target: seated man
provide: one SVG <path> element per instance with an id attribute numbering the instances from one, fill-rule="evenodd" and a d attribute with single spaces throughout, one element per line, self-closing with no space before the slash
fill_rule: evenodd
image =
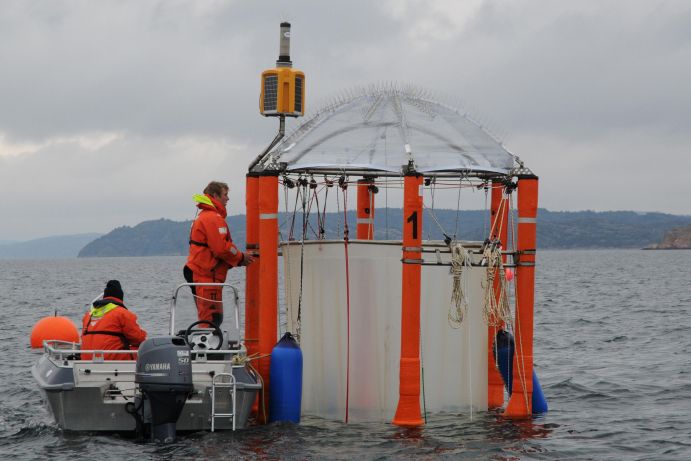
<path id="1" fill-rule="evenodd" d="M 147 333 L 137 324 L 137 316 L 128 310 L 123 303 L 124 294 L 119 281 L 111 280 L 107 282 L 102 299 L 95 301 L 83 318 L 81 350 L 127 350 L 136 349 L 146 339 Z M 104 354 L 104 360 L 131 360 L 135 358 L 134 354 Z M 92 354 L 82 354 L 82 360 L 92 360 Z"/>

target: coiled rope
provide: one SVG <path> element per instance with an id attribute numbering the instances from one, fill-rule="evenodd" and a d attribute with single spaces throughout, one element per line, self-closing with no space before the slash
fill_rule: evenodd
<path id="1" fill-rule="evenodd" d="M 508 296 L 508 288 L 502 259 L 501 246 L 496 242 L 488 242 L 485 246 L 483 253 L 483 260 L 486 264 L 485 279 L 483 285 L 484 292 L 483 317 L 486 323 L 490 326 L 497 327 L 511 323 L 511 314 Z M 498 276 L 498 292 L 495 297 L 495 281 Z"/>
<path id="2" fill-rule="evenodd" d="M 453 284 L 451 302 L 449 307 L 448 318 L 449 325 L 455 329 L 460 328 L 468 309 L 468 302 L 466 294 L 468 290 L 467 279 L 462 277 L 464 270 L 471 267 L 471 257 L 468 251 L 458 242 L 453 242 L 450 244 L 451 254 L 451 272 L 453 276 Z"/>

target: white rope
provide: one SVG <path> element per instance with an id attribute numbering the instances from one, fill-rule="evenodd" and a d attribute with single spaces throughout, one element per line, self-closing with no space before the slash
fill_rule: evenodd
<path id="1" fill-rule="evenodd" d="M 467 313 L 468 309 L 468 303 L 467 294 L 469 290 L 468 281 L 469 272 L 463 278 L 464 270 L 470 269 L 472 260 L 469 252 L 458 242 L 454 242 L 450 244 L 451 254 L 451 270 L 453 277 L 453 285 L 451 303 L 449 308 L 448 319 L 449 324 L 452 328 L 456 329 L 460 328 Z M 474 415 L 473 409 L 472 353 L 471 355 L 472 344 L 470 338 L 470 332 L 467 330 L 466 338 L 468 390 L 470 417 L 472 422 Z"/>
<path id="2" fill-rule="evenodd" d="M 487 244 L 483 253 L 483 261 L 486 261 L 486 276 L 483 284 L 484 294 L 483 317 L 488 326 L 498 327 L 511 321 L 511 315 L 506 278 L 502 260 L 501 246 L 493 244 Z M 498 274 L 499 294 L 495 297 L 495 279 Z"/>
<path id="3" fill-rule="evenodd" d="M 448 321 L 450 326 L 455 329 L 460 328 L 468 309 L 468 302 L 466 294 L 468 290 L 467 281 L 467 277 L 462 279 L 464 269 L 469 269 L 471 266 L 471 257 L 468 251 L 458 242 L 453 242 L 450 244 L 451 254 L 451 272 L 453 276 L 453 285 L 451 301 L 448 314 Z"/>
<path id="4" fill-rule="evenodd" d="M 445 241 L 447 241 L 447 242 L 452 240 L 443 227 L 435 215 L 433 207 L 432 210 L 423 203 L 423 209 L 427 211 L 429 216 L 433 219 L 439 228 L 440 231 L 444 237 Z M 454 235 L 454 240 L 455 238 L 455 233 Z"/>
<path id="5" fill-rule="evenodd" d="M 470 338 L 470 332 L 468 331 L 466 335 L 467 347 L 468 375 L 468 388 L 469 396 L 470 416 L 470 420 L 473 421 L 473 415 L 474 417 L 473 409 L 474 404 L 473 397 L 473 388 L 472 373 L 473 365 L 471 352 L 472 344 Z"/>
<path id="6" fill-rule="evenodd" d="M 221 300 L 212 299 L 206 298 L 195 294 L 191 294 L 194 298 L 203 300 L 209 302 L 213 303 L 217 303 L 221 304 L 224 302 Z"/>
<path id="7" fill-rule="evenodd" d="M 300 281 L 298 296 L 298 313 L 296 325 L 295 339 L 298 344 L 300 343 L 301 335 L 301 313 L 303 293 L 304 271 L 304 246 L 307 229 L 307 224 L 309 221 L 309 211 L 311 207 L 311 200 L 310 203 L 310 207 L 308 207 L 306 212 L 307 188 L 307 184 L 305 183 L 302 190 L 302 208 L 303 220 L 301 240 L 300 245 L 300 276 L 299 283 Z"/>

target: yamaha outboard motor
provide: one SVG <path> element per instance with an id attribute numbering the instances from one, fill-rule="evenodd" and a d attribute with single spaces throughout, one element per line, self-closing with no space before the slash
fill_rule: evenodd
<path id="1" fill-rule="evenodd" d="M 135 378 L 135 382 L 139 387 L 144 397 L 149 403 L 151 414 L 151 431 L 152 441 L 166 443 L 175 442 L 176 430 L 176 423 L 188 396 L 193 390 L 192 372 L 189 347 L 183 338 L 172 336 L 150 338 L 143 342 L 139 347 Z"/>

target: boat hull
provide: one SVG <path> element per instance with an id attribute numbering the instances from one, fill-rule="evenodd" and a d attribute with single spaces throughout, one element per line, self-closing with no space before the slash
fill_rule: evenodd
<path id="1" fill-rule="evenodd" d="M 75 360 L 55 361 L 45 354 L 31 370 L 44 396 L 50 410 L 59 428 L 70 431 L 111 432 L 134 432 L 136 428 L 136 418 L 126 410 L 136 407 L 140 402 L 134 381 L 134 361 L 91 362 Z M 236 382 L 235 429 L 246 428 L 253 404 L 261 385 L 245 366 L 232 365 L 227 361 L 205 361 L 193 365 L 195 378 L 194 391 L 187 399 L 176 425 L 177 431 L 198 431 L 211 429 L 212 399 L 212 378 L 214 374 L 231 372 Z M 232 394 L 229 387 L 217 387 L 215 393 L 215 414 L 232 413 Z M 214 430 L 233 430 L 232 417 L 217 417 L 214 422 Z M 151 417 L 146 406 L 144 413 L 144 421 Z"/>

